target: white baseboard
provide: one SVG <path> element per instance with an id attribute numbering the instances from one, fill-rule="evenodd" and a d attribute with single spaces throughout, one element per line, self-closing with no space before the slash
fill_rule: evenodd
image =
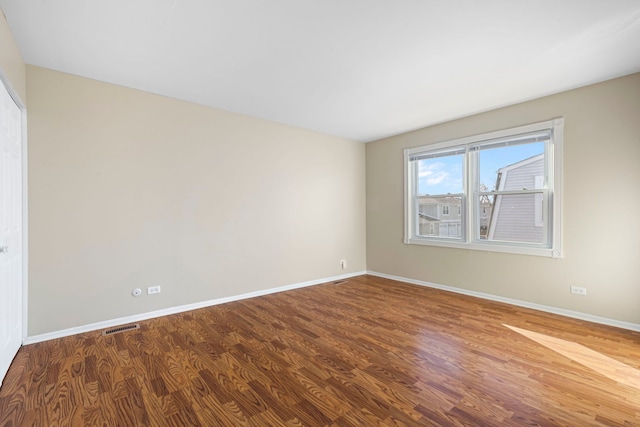
<path id="1" fill-rule="evenodd" d="M 402 277 L 372 271 L 368 271 L 367 274 L 398 281 L 452 292 L 481 298 L 527 308 L 587 321 L 625 329 L 640 332 L 640 324 L 625 322 L 574 311 L 508 298 L 485 293 L 472 291 L 454 287 L 443 285 Z"/>
<path id="2" fill-rule="evenodd" d="M 31 336 L 27 336 L 23 341 L 23 345 L 27 345 L 73 335 L 112 327 L 159 317 L 188 311 L 230 302 L 276 293 L 320 284 L 349 278 L 366 274 L 365 270 L 352 273 L 320 279 L 273 288 L 227 297 L 210 300 L 143 313 L 109 320 L 42 334 Z"/>

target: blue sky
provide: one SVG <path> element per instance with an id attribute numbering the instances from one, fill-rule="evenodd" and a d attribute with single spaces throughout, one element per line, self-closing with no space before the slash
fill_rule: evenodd
<path id="1" fill-rule="evenodd" d="M 419 161 L 419 177 L 418 194 L 454 194 L 463 192 L 463 155 L 454 155 L 456 156 L 439 157 L 431 159 L 424 159 Z M 544 142 L 534 143 L 510 146 L 484 150 L 480 151 L 480 170 L 481 180 L 490 190 L 494 189 L 498 169 L 542 153 L 544 149 Z"/>

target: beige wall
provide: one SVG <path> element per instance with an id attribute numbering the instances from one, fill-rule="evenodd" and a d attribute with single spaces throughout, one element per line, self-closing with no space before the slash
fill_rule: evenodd
<path id="1" fill-rule="evenodd" d="M 28 98 L 30 239 L 29 336 L 156 310 L 365 270 L 365 148 L 362 144 L 27 65 Z M 162 285 L 162 294 L 135 298 L 130 295 L 132 288 Z M 340 258 L 349 261 L 346 271 L 339 267 Z"/>
<path id="2" fill-rule="evenodd" d="M 20 102 L 24 104 L 26 101 L 25 64 L 19 51 L 12 34 L 11 33 L 5 17 L 0 8 L 0 72 L 4 78 L 3 80 L 6 86 L 9 86 L 20 98 Z"/>
<path id="3" fill-rule="evenodd" d="M 367 267 L 373 271 L 581 312 L 625 322 L 640 324 L 640 138 L 640 73 L 450 122 L 367 144 L 366 148 L 367 198 Z M 558 259 L 403 244 L 403 148 L 417 146 L 541 121 L 561 116 L 565 118 L 564 159 L 564 259 Z M 587 297 L 570 295 L 570 284 L 588 288 Z"/>

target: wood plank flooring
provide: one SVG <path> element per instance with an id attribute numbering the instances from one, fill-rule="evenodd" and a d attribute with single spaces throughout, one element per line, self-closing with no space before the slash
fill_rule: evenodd
<path id="1" fill-rule="evenodd" d="M 640 334 L 530 310 L 370 276 L 363 276 L 338 284 L 325 284 L 231 303 L 142 322 L 141 329 L 104 337 L 98 331 L 22 347 L 0 390 L 0 426 L 518 426 L 640 426 Z"/>

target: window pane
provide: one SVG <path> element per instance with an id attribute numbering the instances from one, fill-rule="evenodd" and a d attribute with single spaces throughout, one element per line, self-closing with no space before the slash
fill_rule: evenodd
<path id="1" fill-rule="evenodd" d="M 435 195 L 458 194 L 463 193 L 463 154 L 454 154 L 431 158 L 423 158 L 416 160 L 417 164 L 418 182 L 418 195 Z"/>
<path id="2" fill-rule="evenodd" d="M 543 222 L 543 193 L 512 195 L 481 195 L 487 191 L 516 191 L 540 189 L 544 188 L 545 161 L 545 146 L 543 142 L 527 143 L 527 144 L 480 147 L 478 154 L 479 196 L 475 199 L 478 206 L 477 234 L 481 240 L 492 240 L 512 242 L 546 244 L 547 229 Z"/>
<path id="3" fill-rule="evenodd" d="M 531 189 L 536 188 L 536 176 L 544 176 L 544 142 L 501 146 L 479 150 L 479 191 L 501 191 Z"/>
<path id="4" fill-rule="evenodd" d="M 417 198 L 418 214 L 418 235 L 425 237 L 438 237 L 460 239 L 462 238 L 462 198 L 445 196 L 443 197 L 435 197 L 421 196 Z"/>
<path id="5" fill-rule="evenodd" d="M 544 193 L 531 193 L 529 194 L 521 194 L 499 195 L 495 196 L 495 201 L 489 221 L 488 229 L 485 237 L 482 236 L 482 227 L 480 231 L 481 239 L 492 241 L 501 241 L 542 244 L 546 243 L 546 228 L 542 222 L 542 212 L 544 197 Z"/>

